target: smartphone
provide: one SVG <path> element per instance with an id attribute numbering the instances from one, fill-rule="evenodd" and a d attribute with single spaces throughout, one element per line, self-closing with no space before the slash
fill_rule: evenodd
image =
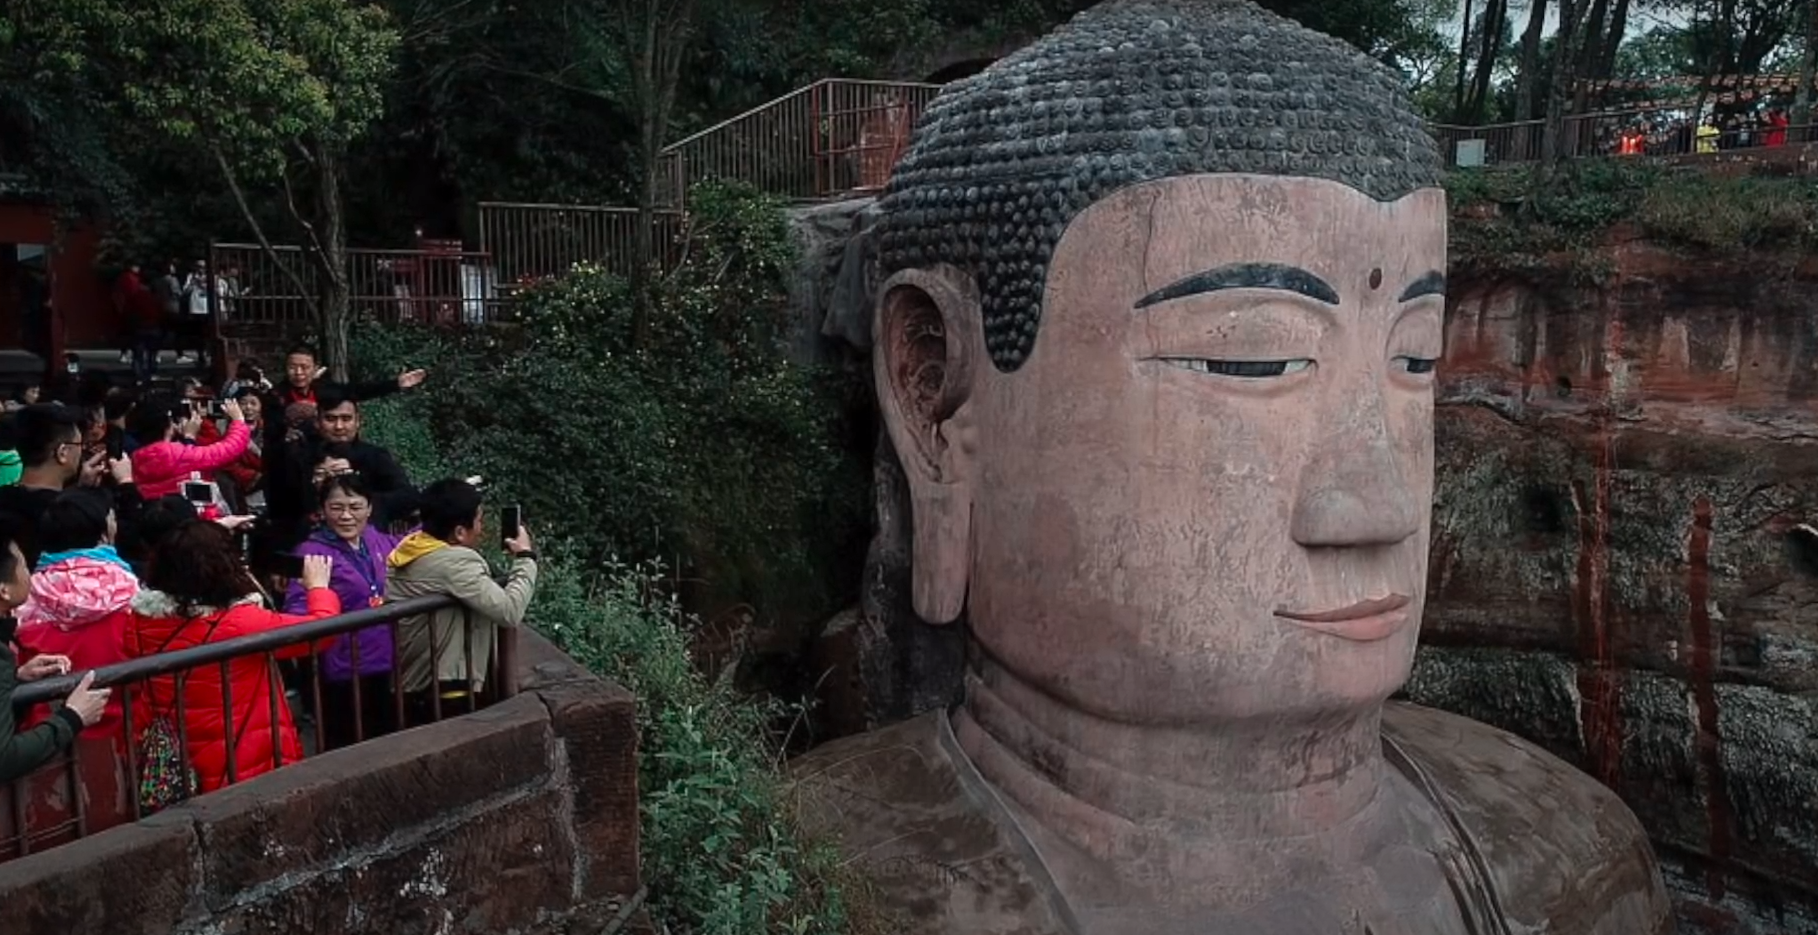
<path id="1" fill-rule="evenodd" d="M 193 504 L 204 505 L 212 503 L 214 498 L 211 486 L 207 483 L 190 481 L 183 484 L 183 497 Z"/>
<path id="2" fill-rule="evenodd" d="M 107 458 L 111 461 L 118 461 L 124 457 L 124 434 L 110 431 L 106 439 L 107 449 Z"/>
<path id="3" fill-rule="evenodd" d="M 522 509 L 520 505 L 513 504 L 505 507 L 502 512 L 501 527 L 501 543 L 507 543 L 518 538 L 520 534 L 522 521 Z"/>
<path id="4" fill-rule="evenodd" d="M 302 556 L 286 553 L 275 553 L 271 559 L 271 570 L 281 577 L 292 580 L 300 579 L 303 574 L 303 565 L 304 561 Z"/>

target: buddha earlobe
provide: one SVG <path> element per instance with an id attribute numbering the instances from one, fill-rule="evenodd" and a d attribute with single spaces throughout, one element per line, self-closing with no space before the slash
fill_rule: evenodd
<path id="1" fill-rule="evenodd" d="M 876 313 L 873 368 L 883 420 L 903 467 L 911 502 L 913 601 L 917 614 L 930 623 L 951 623 L 963 612 L 971 569 L 976 431 L 969 402 L 974 364 L 983 337 L 978 322 L 978 293 L 971 277 L 947 265 L 931 269 L 900 271 L 883 284 Z"/>

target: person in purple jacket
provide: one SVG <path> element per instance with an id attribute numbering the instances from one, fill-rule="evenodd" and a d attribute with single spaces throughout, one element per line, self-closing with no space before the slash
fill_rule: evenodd
<path id="1" fill-rule="evenodd" d="M 334 559 L 330 586 L 340 599 L 345 612 L 379 606 L 385 600 L 387 557 L 401 540 L 371 526 L 373 494 L 360 474 L 346 473 L 326 478 L 317 491 L 322 508 L 319 525 L 295 551 L 301 556 L 320 555 Z M 397 730 L 392 683 L 393 643 L 389 625 L 378 625 L 340 637 L 320 657 L 323 678 L 321 718 L 327 747 L 331 749 Z M 306 597 L 299 583 L 292 582 L 287 595 L 286 612 L 305 606 Z M 362 731 L 356 735 L 356 712 Z M 353 695 L 357 677 L 358 706 Z"/>

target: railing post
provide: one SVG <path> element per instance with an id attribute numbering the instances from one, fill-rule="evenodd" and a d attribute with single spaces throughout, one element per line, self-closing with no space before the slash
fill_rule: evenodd
<path id="1" fill-rule="evenodd" d="M 511 626 L 497 627 L 496 663 L 498 670 L 496 684 L 496 697 L 501 700 L 513 697 L 519 692 L 518 665 L 518 644 L 519 628 Z"/>
<path id="2" fill-rule="evenodd" d="M 808 130 L 810 135 L 810 156 L 813 167 L 813 193 L 817 198 L 825 192 L 822 163 L 821 98 L 822 90 L 828 86 L 825 79 L 815 83 L 809 95 L 810 117 Z"/>

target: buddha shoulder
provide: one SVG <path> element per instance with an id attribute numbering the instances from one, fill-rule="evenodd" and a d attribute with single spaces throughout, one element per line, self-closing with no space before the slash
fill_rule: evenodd
<path id="1" fill-rule="evenodd" d="M 1384 711 L 1383 732 L 1425 775 L 1483 858 L 1506 916 L 1519 930 L 1568 935 L 1655 935 L 1672 931 L 1671 911 L 1646 834 L 1635 816 L 1613 792 L 1541 748 L 1504 731 L 1459 716 L 1410 704 L 1392 703 Z"/>
<path id="2" fill-rule="evenodd" d="M 821 746 L 790 763 L 802 821 L 811 834 L 834 843 L 866 873 L 878 907 L 894 917 L 900 931 L 929 935 L 1058 935 L 1065 928 L 1054 915 L 1038 868 L 1027 858 L 1026 845 L 1003 830 L 978 783 L 961 774 L 971 767 L 955 760 L 947 746 L 951 735 L 942 714 L 935 713 Z"/>

